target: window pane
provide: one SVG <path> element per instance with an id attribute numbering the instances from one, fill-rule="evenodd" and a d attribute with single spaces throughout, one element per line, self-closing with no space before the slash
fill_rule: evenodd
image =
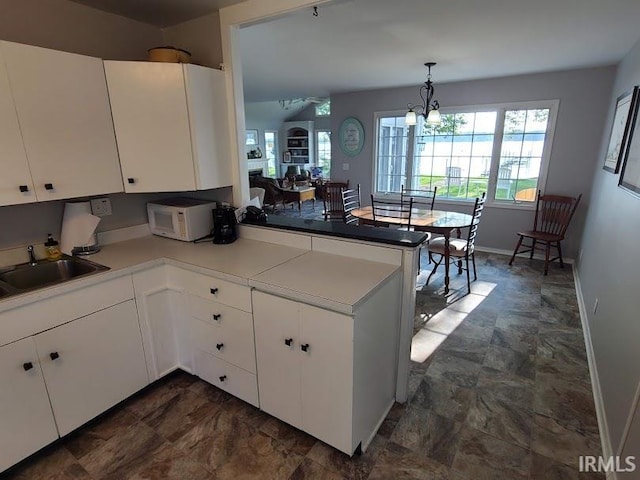
<path id="1" fill-rule="evenodd" d="M 384 117 L 379 119 L 378 136 L 377 177 L 375 189 L 376 192 L 395 192 L 400 193 L 402 185 L 407 185 L 406 179 L 408 139 L 409 128 L 404 123 L 404 116 L 402 117 Z"/>
<path id="2" fill-rule="evenodd" d="M 321 177 L 330 178 L 331 160 L 331 132 L 324 130 L 316 130 L 317 150 L 317 155 L 316 166 L 322 168 Z"/>
<path id="3" fill-rule="evenodd" d="M 496 200 L 515 200 L 531 202 L 535 201 L 535 195 L 526 195 L 532 191 L 537 191 L 540 172 L 549 116 L 549 109 L 531 109 L 529 110 L 506 110 L 505 115 L 505 132 L 503 138 L 495 195 Z"/>
<path id="4" fill-rule="evenodd" d="M 266 172 L 266 176 L 271 177 L 276 177 L 276 159 L 277 145 L 276 141 L 277 135 L 277 131 L 265 131 L 265 157 L 268 163 L 268 171 Z"/>
<path id="5" fill-rule="evenodd" d="M 428 188 L 438 187 L 438 197 L 462 199 L 474 198 L 487 190 L 497 112 L 466 112 L 451 114 L 442 114 L 442 125 L 438 127 L 424 127 L 422 116 L 418 120 L 417 131 L 422 133 L 417 139 L 414 151 L 414 168 L 409 184 L 412 188 L 421 187 Z"/>

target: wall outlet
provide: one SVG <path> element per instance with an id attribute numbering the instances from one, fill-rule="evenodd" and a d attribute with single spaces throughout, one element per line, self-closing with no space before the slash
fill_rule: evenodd
<path id="1" fill-rule="evenodd" d="M 92 199 L 90 202 L 92 211 L 94 215 L 100 217 L 112 215 L 112 208 L 111 203 L 109 198 L 101 198 L 97 199 Z"/>
<path id="2" fill-rule="evenodd" d="M 348 171 L 349 169 L 349 163 L 343 163 L 342 166 L 343 171 Z"/>
<path id="3" fill-rule="evenodd" d="M 595 315 L 597 311 L 599 300 L 597 297 L 594 302 L 593 310 L 593 314 Z"/>

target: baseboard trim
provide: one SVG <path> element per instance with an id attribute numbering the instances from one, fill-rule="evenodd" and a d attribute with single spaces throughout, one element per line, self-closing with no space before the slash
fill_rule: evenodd
<path id="1" fill-rule="evenodd" d="M 608 458 L 615 455 L 612 447 L 602 394 L 591 337 L 586 308 L 582 291 L 577 265 L 573 265 L 574 280 L 580 317 L 582 326 L 593 393 L 597 419 L 600 435 L 603 457 Z M 607 472 L 607 480 L 617 480 L 617 476 L 616 472 Z"/>
<path id="2" fill-rule="evenodd" d="M 498 254 L 505 255 L 511 257 L 513 253 L 513 250 L 497 249 L 495 248 L 476 245 L 474 250 L 482 252 Z M 573 264 L 575 263 L 573 258 L 563 258 L 563 262 L 567 264 Z M 539 260 L 543 260 L 546 258 L 541 254 L 536 253 L 533 258 Z M 524 257 L 518 257 L 517 255 L 516 260 L 520 259 L 524 259 Z"/>

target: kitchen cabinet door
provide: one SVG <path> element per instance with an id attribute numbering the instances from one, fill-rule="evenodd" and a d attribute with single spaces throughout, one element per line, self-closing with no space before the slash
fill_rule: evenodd
<path id="1" fill-rule="evenodd" d="M 135 302 L 130 300 L 39 334 L 35 338 L 38 352 L 58 429 L 61 436 L 65 435 L 147 385 L 148 379 Z"/>
<path id="2" fill-rule="evenodd" d="M 182 65 L 165 63 L 145 62 L 105 61 L 104 63 L 125 189 L 126 193 L 196 190 L 188 111 Z"/>
<path id="3" fill-rule="evenodd" d="M 48 444 L 56 440 L 58 436 L 35 346 L 33 338 L 30 337 L 0 348 L 0 412 L 0 472 L 23 459 Z"/>
<path id="4" fill-rule="evenodd" d="M 354 339 L 353 318 L 348 316 L 304 304 L 300 304 L 300 344 L 298 351 L 301 357 L 300 365 L 302 418 L 304 431 L 345 452 L 352 450 L 353 375 Z"/>
<path id="5" fill-rule="evenodd" d="M 103 67 L 101 59 L 4 41 L 1 43 L 29 164 L 38 201 L 43 201 L 118 192 L 123 190 L 117 151 Z"/>
<path id="6" fill-rule="evenodd" d="M 299 320 L 300 304 L 289 300 L 254 291 L 253 296 L 254 322 L 258 376 L 258 387 L 261 409 L 292 425 L 302 429 L 303 425 L 300 388 L 300 363 Z"/>
<path id="7" fill-rule="evenodd" d="M 0 205 L 8 205 L 35 202 L 36 198 L 19 125 L 9 80 L 1 47 L 0 50 L 0 168 L 2 172 L 0 176 Z"/>

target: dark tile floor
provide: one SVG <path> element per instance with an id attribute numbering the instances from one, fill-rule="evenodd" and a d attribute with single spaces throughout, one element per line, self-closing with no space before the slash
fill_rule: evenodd
<path id="1" fill-rule="evenodd" d="M 543 277 L 541 262 L 522 260 L 509 267 L 505 256 L 478 254 L 479 279 L 468 296 L 455 293 L 442 297 L 442 277 L 437 274 L 427 287 L 423 285 L 430 267 L 424 263 L 419 280 L 409 402 L 395 405 L 364 455 L 351 458 L 188 374 L 177 373 L 145 390 L 93 423 L 32 458 L 7 475 L 10 479 L 192 479 L 302 479 L 335 480 L 345 479 L 518 480 L 571 480 L 605 478 L 577 473 L 578 455 L 599 455 L 600 443 L 571 269 L 551 268 L 548 277 Z M 466 293 L 465 277 L 454 278 L 452 287 Z"/>

